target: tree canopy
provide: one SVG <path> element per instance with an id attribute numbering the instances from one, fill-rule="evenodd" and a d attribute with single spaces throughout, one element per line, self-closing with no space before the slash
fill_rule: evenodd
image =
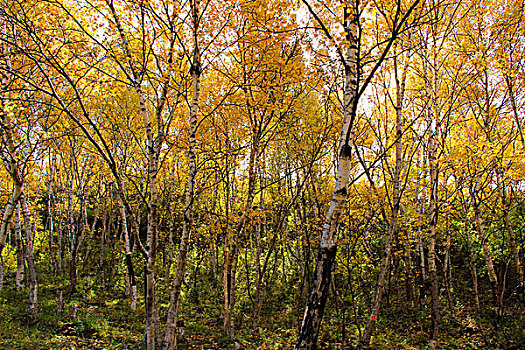
<path id="1" fill-rule="evenodd" d="M 379 1 L 291 0 L 0 0 L 0 149 L 3 165 L 0 170 L 0 311 L 0 345 L 6 348 L 167 349 L 447 349 L 516 349 L 525 347 L 525 269 L 524 136 L 525 98 L 523 1 L 507 0 L 475 1 L 414 0 Z"/>

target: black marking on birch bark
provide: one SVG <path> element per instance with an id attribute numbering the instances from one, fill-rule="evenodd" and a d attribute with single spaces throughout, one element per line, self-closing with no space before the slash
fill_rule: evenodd
<path id="1" fill-rule="evenodd" d="M 343 9 L 343 16 L 344 20 L 343 24 L 346 34 L 346 40 L 350 41 L 351 39 L 350 30 L 349 32 L 348 23 L 350 17 L 350 13 L 349 8 L 345 6 Z"/>
<path id="2" fill-rule="evenodd" d="M 341 157 L 350 158 L 351 156 L 351 146 L 347 143 L 342 146 L 341 151 L 340 153 Z"/>
<path id="3" fill-rule="evenodd" d="M 200 62 L 195 62 L 197 63 L 192 63 L 191 67 L 190 68 L 190 74 L 194 74 L 198 76 L 200 76 L 201 72 Z"/>
<path id="4" fill-rule="evenodd" d="M 347 188 L 346 186 L 342 188 L 341 188 L 335 192 L 337 193 L 335 194 L 346 196 L 347 194 Z"/>

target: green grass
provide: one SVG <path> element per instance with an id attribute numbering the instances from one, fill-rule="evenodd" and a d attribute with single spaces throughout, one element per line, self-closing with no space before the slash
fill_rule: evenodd
<path id="1" fill-rule="evenodd" d="M 56 285 L 41 283 L 39 287 L 39 311 L 37 315 L 31 316 L 26 312 L 28 295 L 26 290 L 14 290 L 9 286 L 5 286 L 0 292 L 0 348 L 21 350 L 60 349 L 141 349 L 141 331 L 143 317 L 140 312 L 131 312 L 128 303 L 120 299 L 96 298 L 93 293 L 82 291 L 70 297 L 64 293 L 64 306 L 61 314 L 57 314 L 58 296 L 58 289 Z M 76 308 L 76 318 L 74 315 Z"/>
<path id="2" fill-rule="evenodd" d="M 104 349 L 108 350 L 127 349 L 143 349 L 144 318 L 143 301 L 139 298 L 137 312 L 129 309 L 129 298 L 125 298 L 122 292 L 80 289 L 74 296 L 63 295 L 64 303 L 63 312 L 57 315 L 58 289 L 68 290 L 61 281 L 55 279 L 42 282 L 39 286 L 39 313 L 33 317 L 27 314 L 28 289 L 14 290 L 9 284 L 0 291 L 0 349 L 26 350 L 55 349 Z M 501 320 L 497 331 L 492 327 L 488 315 L 483 322 L 489 344 L 485 342 L 476 320 L 472 305 L 458 305 L 456 319 L 443 310 L 439 339 L 439 349 L 525 349 L 525 315 L 515 314 Z M 254 330 L 249 308 L 244 309 L 239 305 L 237 337 L 248 349 L 274 350 L 293 348 L 299 320 L 292 308 L 281 310 L 274 304 L 262 311 L 260 329 Z M 233 349 L 230 339 L 222 335 L 221 304 L 220 296 L 215 295 L 215 302 L 210 302 L 210 298 L 200 298 L 191 301 L 185 300 L 181 306 L 181 318 L 186 324 L 187 340 L 179 344 L 179 349 Z M 384 315 L 380 318 L 372 339 L 371 349 L 425 349 L 428 339 L 429 310 L 422 310 L 423 327 L 417 324 L 415 315 L 385 310 Z M 353 324 L 347 324 L 346 344 L 341 344 L 340 329 L 332 310 L 328 307 L 319 341 L 319 349 L 353 349 L 359 339 L 359 332 Z M 163 304 L 159 301 L 160 314 L 165 315 L 166 303 L 164 299 Z M 519 310 L 509 308 L 509 312 Z"/>

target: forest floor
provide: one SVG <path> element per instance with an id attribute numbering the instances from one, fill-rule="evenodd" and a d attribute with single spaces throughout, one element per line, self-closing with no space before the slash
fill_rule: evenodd
<path id="1" fill-rule="evenodd" d="M 94 292 L 80 292 L 69 298 L 64 291 L 63 311 L 57 315 L 58 292 L 57 284 L 53 283 L 39 285 L 39 313 L 35 316 L 29 316 L 26 311 L 27 305 L 27 291 L 14 290 L 9 284 L 0 291 L 0 349 L 12 350 L 83 349 L 143 349 L 143 331 L 144 313 L 140 307 L 134 312 L 130 311 L 128 299 L 111 298 L 109 293 L 95 296 Z M 473 315 L 468 308 L 458 308 L 458 312 L 453 323 L 445 316 L 440 332 L 439 349 L 525 349 L 525 312 L 519 309 L 520 317 L 500 321 L 498 332 L 486 333 L 490 346 L 486 343 Z M 381 328 L 373 338 L 371 349 L 423 349 L 428 339 L 427 331 L 416 325 L 411 325 L 410 317 L 394 313 L 384 316 L 377 326 Z M 186 317 L 186 340 L 180 344 L 179 349 L 228 349 L 233 348 L 222 334 L 222 322 L 218 317 L 218 312 L 200 308 L 192 311 L 191 317 Z M 288 349 L 292 347 L 295 336 L 295 328 L 285 328 L 290 322 L 284 312 L 271 316 L 273 324 L 265 324 L 259 332 L 252 332 L 247 322 L 236 334 L 247 349 Z M 319 349 L 353 349 L 352 345 L 343 345 L 339 337 L 326 330 L 319 340 Z M 356 344 L 359 334 L 347 335 L 347 343 Z"/>

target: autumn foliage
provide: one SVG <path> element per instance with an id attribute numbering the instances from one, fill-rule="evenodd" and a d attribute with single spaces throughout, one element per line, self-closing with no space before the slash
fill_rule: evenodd
<path id="1" fill-rule="evenodd" d="M 372 2 L 305 0 L 0 0 L 0 151 L 2 162 L 0 181 L 0 347 L 8 349 L 281 349 L 517 349 L 525 347 L 525 251 L 524 154 L 525 87 L 523 3 L 509 0 L 475 1 L 405 0 Z"/>

